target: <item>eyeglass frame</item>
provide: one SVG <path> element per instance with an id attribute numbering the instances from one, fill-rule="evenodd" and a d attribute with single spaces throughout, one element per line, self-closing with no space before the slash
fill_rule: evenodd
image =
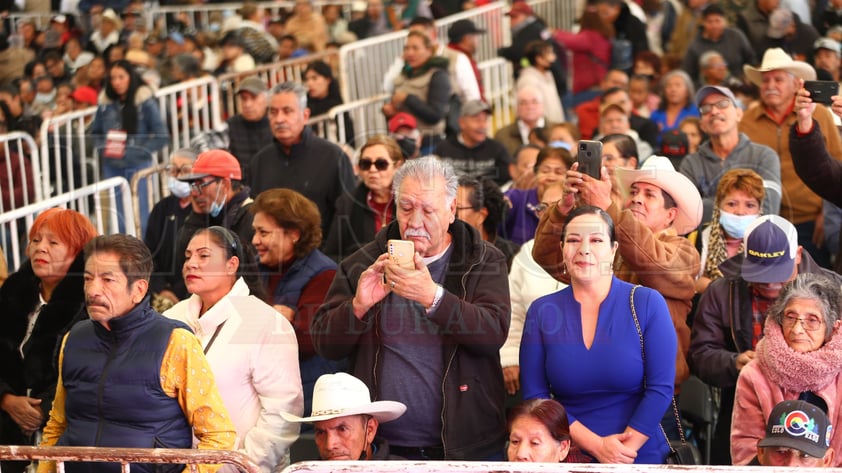
<path id="1" fill-rule="evenodd" d="M 190 186 L 191 192 L 195 192 L 201 194 L 204 189 L 214 183 L 217 183 L 224 178 L 213 176 L 213 179 L 201 182 L 201 183 L 197 180 L 190 182 Z"/>
<path id="2" fill-rule="evenodd" d="M 706 115 L 712 112 L 714 108 L 720 110 L 724 110 L 734 103 L 728 98 L 724 98 L 715 102 L 704 104 L 698 107 L 700 115 Z"/>
<path id="3" fill-rule="evenodd" d="M 787 328 L 791 328 L 795 326 L 796 322 L 800 322 L 804 330 L 812 332 L 820 330 L 822 326 L 826 323 L 822 318 L 816 317 L 818 324 L 811 328 L 810 325 L 817 321 L 809 319 L 806 317 L 795 317 L 785 314 L 782 317 L 781 326 Z"/>
<path id="4" fill-rule="evenodd" d="M 357 165 L 361 171 L 367 171 L 371 170 L 372 166 L 378 171 L 384 171 L 388 170 L 392 163 L 388 159 L 382 158 L 378 158 L 374 160 L 367 158 L 360 158 Z M 384 165 L 380 164 L 382 163 L 387 163 Z"/>

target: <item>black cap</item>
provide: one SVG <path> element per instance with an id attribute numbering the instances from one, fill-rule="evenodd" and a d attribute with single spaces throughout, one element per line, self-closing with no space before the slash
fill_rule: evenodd
<path id="1" fill-rule="evenodd" d="M 463 37 L 469 34 L 479 34 L 484 33 L 487 31 L 479 28 L 470 20 L 465 19 L 454 22 L 448 31 L 448 38 L 451 43 L 457 43 L 463 39 Z"/>
<path id="2" fill-rule="evenodd" d="M 705 18 L 710 15 L 714 15 L 725 16 L 725 12 L 723 8 L 717 4 L 713 3 L 707 6 L 703 9 L 701 17 Z"/>

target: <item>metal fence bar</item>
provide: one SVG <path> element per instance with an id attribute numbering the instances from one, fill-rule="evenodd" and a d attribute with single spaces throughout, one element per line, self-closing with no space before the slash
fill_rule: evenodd
<path id="1" fill-rule="evenodd" d="M 486 100 L 492 107 L 492 112 L 490 124 L 493 133 L 512 122 L 512 102 L 513 74 L 511 62 L 503 58 L 495 58 L 478 64 L 481 73 Z"/>
<path id="2" fill-rule="evenodd" d="M 576 2 L 572 0 L 527 0 L 527 4 L 531 6 L 536 15 L 544 20 L 549 27 L 559 29 L 570 30 L 576 21 Z"/>
<path id="3" fill-rule="evenodd" d="M 184 464 L 189 465 L 192 471 L 194 465 L 205 464 L 232 464 L 242 472 L 251 473 L 260 473 L 260 468 L 246 455 L 236 451 L 187 449 L 102 448 L 94 447 L 44 447 L 22 446 L 0 446 L 0 460 L 24 460 L 53 461 L 57 462 L 58 471 L 63 471 L 65 462 L 98 462 L 121 463 L 123 471 L 130 472 L 129 463 Z"/>
<path id="4" fill-rule="evenodd" d="M 10 272 L 17 270 L 23 258 L 23 251 L 26 245 L 26 233 L 39 213 L 49 208 L 60 207 L 76 210 L 90 218 L 98 233 L 103 234 L 116 231 L 119 227 L 119 216 L 121 212 L 126 222 L 134 222 L 134 214 L 129 184 L 123 177 L 115 177 L 96 183 L 16 209 L 0 213 L 0 241 L 4 247 Z M 133 225 L 126 225 L 125 233 L 134 236 L 136 232 Z M 121 202 L 115 201 L 118 187 L 121 192 Z"/>
<path id="5" fill-rule="evenodd" d="M 44 188 L 39 179 L 41 175 L 41 167 L 39 150 L 33 137 L 24 132 L 16 131 L 0 135 L 0 156 L 4 157 L 2 163 L 5 169 L 5 180 L 0 183 L 0 187 L 3 191 L 4 198 L 0 200 L 0 212 L 20 207 L 41 200 L 44 195 Z M 20 199 L 15 196 L 16 190 L 20 190 Z M 16 159 L 12 158 L 12 154 L 16 154 Z"/>

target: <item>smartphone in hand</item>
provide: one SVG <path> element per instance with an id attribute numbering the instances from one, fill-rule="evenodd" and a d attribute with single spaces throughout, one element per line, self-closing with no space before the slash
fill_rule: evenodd
<path id="1" fill-rule="evenodd" d="M 804 81 L 804 88 L 810 93 L 810 97 L 813 102 L 829 105 L 833 103 L 831 97 L 835 95 L 839 95 L 839 84 L 834 81 Z"/>
<path id="2" fill-rule="evenodd" d="M 387 250 L 389 255 L 389 259 L 401 267 L 407 269 L 415 269 L 414 256 L 414 244 L 412 241 L 404 240 L 390 239 L 387 243 Z"/>
<path id="3" fill-rule="evenodd" d="M 578 166 L 578 171 L 584 174 L 587 174 L 595 179 L 599 180 L 602 163 L 602 149 L 603 145 L 600 141 L 584 140 L 580 140 L 578 146 L 578 152 L 577 156 Z"/>

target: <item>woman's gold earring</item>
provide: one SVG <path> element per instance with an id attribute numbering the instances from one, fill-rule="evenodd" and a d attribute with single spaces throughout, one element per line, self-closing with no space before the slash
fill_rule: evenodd
<path id="1" fill-rule="evenodd" d="M 562 264 L 562 274 L 565 275 L 567 274 L 567 269 L 566 264 L 564 261 Z"/>

